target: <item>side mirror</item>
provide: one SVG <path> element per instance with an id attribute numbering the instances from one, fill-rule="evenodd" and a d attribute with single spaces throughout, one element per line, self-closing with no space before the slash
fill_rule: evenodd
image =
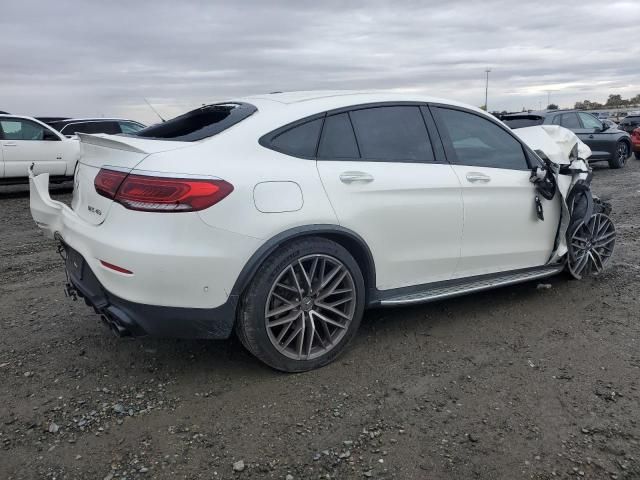
<path id="1" fill-rule="evenodd" d="M 60 141 L 60 138 L 53 132 L 47 129 L 45 129 L 43 134 L 43 138 L 41 138 L 45 141 Z"/>
<path id="2" fill-rule="evenodd" d="M 600 132 L 601 131 L 605 131 L 610 128 L 609 127 L 608 124 L 607 124 L 603 122 L 601 128 Z"/>

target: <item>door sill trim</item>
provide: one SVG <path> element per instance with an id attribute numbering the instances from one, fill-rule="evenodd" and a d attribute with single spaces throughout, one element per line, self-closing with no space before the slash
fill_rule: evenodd
<path id="1" fill-rule="evenodd" d="M 558 274 L 564 270 L 564 264 L 554 264 L 554 265 L 538 267 L 531 269 L 498 273 L 457 281 L 440 282 L 424 285 L 424 290 L 415 291 L 415 287 L 409 287 L 413 292 L 404 294 L 394 289 L 394 294 L 385 298 L 379 298 L 378 305 L 383 306 L 392 306 L 424 303 L 482 291 L 548 277 Z M 385 292 L 378 292 L 383 296 Z"/>

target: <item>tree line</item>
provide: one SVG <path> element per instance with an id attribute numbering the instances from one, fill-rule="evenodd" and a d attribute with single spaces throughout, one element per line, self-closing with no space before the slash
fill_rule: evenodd
<path id="1" fill-rule="evenodd" d="M 588 100 L 585 100 L 581 102 L 576 102 L 574 108 L 577 109 L 584 109 L 588 110 L 592 109 L 611 108 L 621 108 L 640 105 L 640 93 L 628 99 L 624 99 L 618 94 L 610 94 L 605 104 Z"/>

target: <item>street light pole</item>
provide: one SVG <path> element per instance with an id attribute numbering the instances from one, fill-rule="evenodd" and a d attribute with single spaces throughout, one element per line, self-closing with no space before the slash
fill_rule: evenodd
<path id="1" fill-rule="evenodd" d="M 488 111 L 488 88 L 489 74 L 491 71 L 490 67 L 485 70 L 486 75 L 485 94 L 485 111 L 489 112 Z"/>

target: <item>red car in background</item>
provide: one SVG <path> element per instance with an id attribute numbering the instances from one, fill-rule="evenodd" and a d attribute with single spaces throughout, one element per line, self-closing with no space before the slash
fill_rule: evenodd
<path id="1" fill-rule="evenodd" d="M 632 149 L 635 155 L 636 159 L 640 159 L 640 128 L 635 128 L 637 129 L 634 129 L 631 135 L 632 147 Z"/>

